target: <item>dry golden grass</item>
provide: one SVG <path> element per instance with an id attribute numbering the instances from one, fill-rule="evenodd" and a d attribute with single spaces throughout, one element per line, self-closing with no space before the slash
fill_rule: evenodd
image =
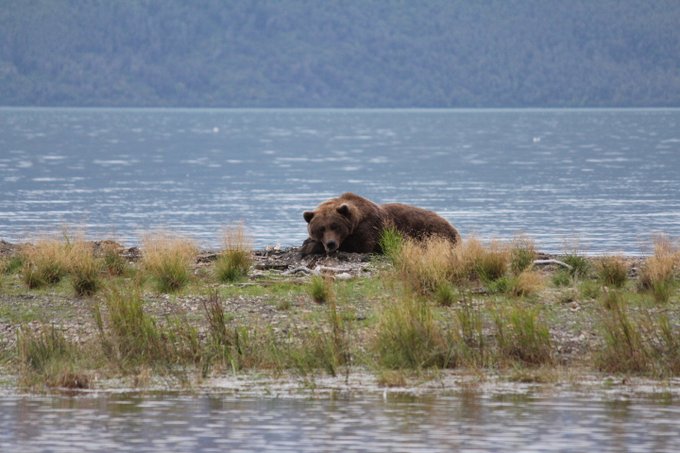
<path id="1" fill-rule="evenodd" d="M 448 281 L 452 276 L 455 259 L 455 247 L 450 241 L 439 237 L 431 237 L 423 241 L 409 239 L 405 240 L 395 260 L 395 267 L 408 284 L 419 293 L 431 293 Z"/>
<path id="2" fill-rule="evenodd" d="M 510 259 L 510 251 L 507 246 L 498 241 L 493 240 L 487 248 L 482 248 L 480 253 L 477 257 L 475 268 L 477 275 L 480 279 L 487 281 L 494 281 L 504 276 L 508 270 Z"/>
<path id="3" fill-rule="evenodd" d="M 476 268 L 477 264 L 481 259 L 485 252 L 484 248 L 479 240 L 474 237 L 470 237 L 458 243 L 455 249 L 450 264 L 453 281 L 460 282 L 475 278 L 476 274 Z"/>
<path id="4" fill-rule="evenodd" d="M 545 287 L 544 281 L 544 277 L 538 272 L 530 270 L 525 270 L 516 277 L 515 276 L 511 290 L 512 295 L 523 297 L 536 294 Z"/>
<path id="5" fill-rule="evenodd" d="M 497 241 L 492 241 L 488 247 L 484 247 L 479 240 L 473 237 L 454 245 L 448 240 L 438 237 L 432 237 L 422 241 L 408 239 L 403 242 L 394 260 L 395 268 L 404 281 L 420 294 L 436 293 L 441 288 L 451 283 L 464 283 L 471 280 L 478 279 L 486 281 L 494 281 L 506 275 L 509 268 L 510 258 L 510 248 Z"/>
<path id="6" fill-rule="evenodd" d="M 33 244 L 28 244 L 21 248 L 22 268 L 22 278 L 25 284 L 30 288 L 38 288 L 47 285 L 58 283 L 67 272 L 69 259 L 69 252 L 66 242 L 47 238 L 39 240 Z"/>
<path id="7" fill-rule="evenodd" d="M 68 271 L 71 277 L 71 283 L 76 295 L 83 296 L 91 295 L 95 293 L 101 285 L 100 280 L 100 275 L 102 268 L 101 262 L 95 258 L 93 244 L 85 241 L 81 237 L 69 245 L 68 250 Z"/>
<path id="8" fill-rule="evenodd" d="M 661 236 L 654 239 L 654 254 L 646 259 L 641 269 L 638 284 L 639 289 L 652 291 L 656 300 L 660 302 L 666 302 L 670 296 L 671 288 L 680 264 L 680 252 L 667 237 Z"/>
<path id="9" fill-rule="evenodd" d="M 253 247 L 251 237 L 246 232 L 243 223 L 238 223 L 238 224 L 225 228 L 223 235 L 223 240 L 224 250 L 239 250 L 251 252 Z"/>
<path id="10" fill-rule="evenodd" d="M 199 250 L 193 241 L 183 237 L 162 232 L 160 233 L 148 234 L 143 237 L 142 244 L 143 251 L 142 260 L 142 266 L 156 281 L 158 289 L 163 292 L 171 292 L 179 290 L 189 282 L 191 275 L 191 267 L 194 263 Z"/>

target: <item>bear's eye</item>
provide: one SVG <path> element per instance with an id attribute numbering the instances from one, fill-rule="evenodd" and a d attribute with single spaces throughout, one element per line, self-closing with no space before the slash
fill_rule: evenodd
<path id="1" fill-rule="evenodd" d="M 335 231 L 337 231 L 339 227 L 338 226 L 337 224 L 331 224 L 330 226 L 330 230 Z"/>

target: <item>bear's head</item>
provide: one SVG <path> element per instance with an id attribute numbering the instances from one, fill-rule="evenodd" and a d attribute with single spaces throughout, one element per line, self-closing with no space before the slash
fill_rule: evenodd
<path id="1" fill-rule="evenodd" d="M 304 211 L 303 216 L 308 225 L 309 237 L 323 245 L 327 253 L 331 253 L 339 249 L 343 241 L 353 232 L 352 209 L 348 204 L 344 203 L 339 206 L 320 206 L 316 211 Z"/>

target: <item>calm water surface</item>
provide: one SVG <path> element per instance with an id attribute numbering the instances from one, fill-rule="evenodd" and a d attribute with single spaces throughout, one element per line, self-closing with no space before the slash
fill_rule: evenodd
<path id="1" fill-rule="evenodd" d="M 433 209 L 452 221 L 464 235 L 475 234 L 483 238 L 509 238 L 521 232 L 533 237 L 544 251 L 560 251 L 577 245 L 584 253 L 613 252 L 639 253 L 648 250 L 651 235 L 660 232 L 680 237 L 680 110 L 504 110 L 440 111 L 396 110 L 176 110 L 0 109 L 0 240 L 21 241 L 33 236 L 58 231 L 62 225 L 78 226 L 94 237 L 111 236 L 128 243 L 137 243 L 141 232 L 164 228 L 190 235 L 207 247 L 218 246 L 223 226 L 243 220 L 258 246 L 298 244 L 306 235 L 302 211 L 344 191 L 353 191 L 380 202 L 400 201 Z"/>
<path id="2" fill-rule="evenodd" d="M 7 452 L 61 451 L 113 451 L 122 452 L 161 451 L 292 451 L 411 451 L 436 452 L 475 451 L 676 452 L 680 441 L 680 406 L 661 401 L 619 399 L 605 400 L 579 395 L 540 396 L 463 394 L 459 396 L 424 398 L 395 397 L 328 400 L 238 398 L 219 396 L 139 396 L 122 395 L 69 398 L 65 397 L 0 397 L 0 451 Z"/>

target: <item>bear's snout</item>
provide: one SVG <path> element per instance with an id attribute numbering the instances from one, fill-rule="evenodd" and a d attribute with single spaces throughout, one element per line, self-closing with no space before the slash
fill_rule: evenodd
<path id="1" fill-rule="evenodd" d="M 330 240 L 326 242 L 325 241 L 324 245 L 327 252 L 328 253 L 334 252 L 338 247 L 337 242 L 334 240 Z"/>

